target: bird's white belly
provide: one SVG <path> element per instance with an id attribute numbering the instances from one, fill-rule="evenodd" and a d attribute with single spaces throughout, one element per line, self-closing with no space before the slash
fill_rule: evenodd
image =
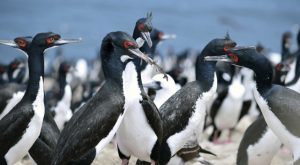
<path id="1" fill-rule="evenodd" d="M 235 98 L 227 97 L 229 98 L 225 98 L 215 118 L 215 122 L 218 129 L 220 129 L 220 130 L 233 128 L 237 123 L 238 119 L 240 115 L 241 110 L 243 103 L 243 102 L 242 98 L 238 99 L 233 99 Z"/>
<path id="2" fill-rule="evenodd" d="M 56 105 L 58 106 L 54 109 L 55 113 L 54 119 L 60 131 L 61 130 L 63 129 L 66 122 L 70 120 L 72 116 L 72 112 L 70 108 L 71 107 L 66 106 L 63 102 L 60 102 Z"/>
<path id="3" fill-rule="evenodd" d="M 10 148 L 8 152 L 6 153 L 5 158 L 8 164 L 10 165 L 15 163 L 24 157 L 28 152 L 40 134 L 44 116 L 45 111 L 44 102 L 44 101 L 43 80 L 41 76 L 40 80 L 38 93 L 36 99 L 32 104 L 32 106 L 34 111 L 34 115 L 29 123 L 27 129 L 23 132 L 25 132 L 21 138 L 14 146 Z"/>
<path id="4" fill-rule="evenodd" d="M 247 150 L 248 160 L 248 164 L 250 165 L 254 165 L 258 164 L 265 165 L 270 164 L 274 156 L 280 148 L 281 143 L 280 141 L 270 128 L 267 128 L 267 129 L 264 133 L 261 138 L 258 142 L 254 144 L 249 146 Z"/>
<path id="5" fill-rule="evenodd" d="M 133 155 L 138 158 L 145 161 L 150 161 L 150 155 L 154 145 L 155 145 L 157 138 L 157 137 L 155 133 L 149 124 L 141 105 L 137 99 L 136 102 L 133 102 L 126 113 L 117 133 L 117 139 L 118 145 L 122 152 L 127 156 Z"/>
<path id="6" fill-rule="evenodd" d="M 293 159 L 296 160 L 300 158 L 300 138 L 295 136 L 289 132 L 285 126 L 282 123 L 275 115 L 271 110 L 266 101 L 267 100 L 264 100 L 256 89 L 254 91 L 254 95 L 257 102 L 261 110 L 265 120 L 267 124 L 271 129 L 274 133 L 284 145 L 288 147 L 293 153 Z"/>
<path id="7" fill-rule="evenodd" d="M 124 107 L 125 112 L 123 120 L 117 132 L 117 141 L 119 149 L 127 156 L 133 155 L 138 158 L 145 161 L 150 161 L 150 155 L 153 147 L 156 142 L 157 138 L 155 133 L 150 126 L 146 117 L 143 109 L 140 103 L 142 99 L 141 95 L 141 91 L 138 84 L 137 74 L 135 66 L 131 61 L 126 66 L 126 67 L 122 75 L 123 85 L 123 93 L 125 98 L 125 102 Z"/>

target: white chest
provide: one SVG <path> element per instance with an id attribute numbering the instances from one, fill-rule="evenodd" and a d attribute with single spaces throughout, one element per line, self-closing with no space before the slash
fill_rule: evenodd
<path id="1" fill-rule="evenodd" d="M 218 129 L 220 129 L 220 130 L 233 128 L 237 123 L 239 118 L 243 103 L 243 99 L 242 98 L 238 99 L 235 99 L 229 96 L 230 97 L 225 98 L 222 103 L 214 120 L 215 120 L 215 123 Z"/>
<path id="2" fill-rule="evenodd" d="M 280 148 L 281 144 L 280 140 L 277 137 L 272 131 L 270 128 L 267 128 L 265 132 L 263 134 L 260 140 L 256 143 L 252 145 L 251 145 L 247 148 L 248 162 L 249 165 L 254 164 L 270 164 L 274 156 Z"/>
<path id="3" fill-rule="evenodd" d="M 255 87 L 254 94 L 255 100 L 256 100 L 261 110 L 265 120 L 267 124 L 274 133 L 285 146 L 286 146 L 293 152 L 294 160 L 296 160 L 300 158 L 300 138 L 297 137 L 290 133 L 282 123 L 271 110 L 271 109 L 266 101 L 259 93 Z"/>
<path id="4" fill-rule="evenodd" d="M 43 77 L 40 77 L 38 94 L 37 95 L 36 99 L 32 104 L 34 115 L 29 123 L 27 128 L 21 139 L 14 146 L 10 148 L 10 150 L 6 153 L 5 158 L 8 163 L 9 164 L 13 164 L 24 157 L 28 152 L 28 151 L 36 140 L 40 134 L 44 116 L 45 111 L 44 102 Z"/>
<path id="5" fill-rule="evenodd" d="M 215 118 L 215 121 L 216 125 L 220 130 L 233 128 L 237 123 L 239 118 L 243 103 L 243 97 L 245 93 L 245 87 L 238 81 L 234 80 L 232 84 L 229 87 L 228 95 L 226 97 L 223 101 Z"/>
<path id="6" fill-rule="evenodd" d="M 68 121 L 69 121 L 72 116 L 72 110 L 70 109 L 71 99 L 72 92 L 71 91 L 71 87 L 68 85 L 66 85 L 64 91 L 64 95 L 61 100 L 56 104 L 58 105 L 54 108 L 55 114 L 55 115 L 54 119 L 59 129 L 62 130 L 64 126 L 64 124 Z"/>
<path id="7" fill-rule="evenodd" d="M 125 98 L 125 103 L 124 107 L 125 113 L 124 118 L 117 132 L 117 139 L 118 145 L 123 154 L 128 156 L 133 155 L 143 160 L 150 161 L 150 155 L 153 147 L 156 141 L 157 137 L 156 135 L 148 123 L 143 109 L 139 101 L 142 100 L 140 88 L 139 89 L 137 78 L 137 73 L 134 64 L 131 62 L 129 62 L 126 67 L 122 75 L 123 83 L 123 90 Z"/>

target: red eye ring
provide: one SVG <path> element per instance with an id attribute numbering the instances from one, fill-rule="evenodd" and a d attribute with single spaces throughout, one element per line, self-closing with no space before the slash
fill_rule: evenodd
<path id="1" fill-rule="evenodd" d="M 55 40 L 53 36 L 46 39 L 47 44 L 52 44 Z"/>
<path id="2" fill-rule="evenodd" d="M 135 47 L 137 45 L 133 42 L 129 41 L 125 41 L 123 42 L 123 46 L 126 50 L 127 49 L 131 47 Z"/>
<path id="3" fill-rule="evenodd" d="M 16 42 L 19 47 L 24 48 L 26 47 L 27 43 L 27 42 L 22 39 L 18 39 Z"/>
<path id="4" fill-rule="evenodd" d="M 233 53 L 229 52 L 231 53 L 228 53 L 228 54 L 232 61 L 236 63 L 240 61 L 239 60 L 238 56 Z M 225 49 L 225 48 L 224 47 L 224 49 Z"/>
<path id="5" fill-rule="evenodd" d="M 276 70 L 279 71 L 280 71 L 283 66 L 282 64 L 277 64 L 275 67 Z"/>

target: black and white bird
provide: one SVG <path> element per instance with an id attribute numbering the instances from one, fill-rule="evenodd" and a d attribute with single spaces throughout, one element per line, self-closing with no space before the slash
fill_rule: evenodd
<path id="1" fill-rule="evenodd" d="M 26 64 L 23 60 L 17 59 L 15 59 L 8 65 L 7 72 L 9 82 L 22 83 L 28 82 L 27 81 L 28 77 L 27 75 L 27 71 Z"/>
<path id="2" fill-rule="evenodd" d="M 217 82 L 215 72 L 216 62 L 205 62 L 203 57 L 209 56 L 220 55 L 224 54 L 226 49 L 234 47 L 237 44 L 228 37 L 221 39 L 215 39 L 209 42 L 198 56 L 196 63 L 196 72 L 197 80 L 187 84 L 178 91 L 172 96 L 161 106 L 159 110 L 163 120 L 164 124 L 164 138 L 163 140 L 160 158 L 160 164 L 167 164 L 171 157 L 175 155 L 186 144 L 194 143 L 198 138 L 201 135 L 204 124 L 206 113 L 206 103 L 212 98 L 216 91 L 217 87 Z"/>
<path id="3" fill-rule="evenodd" d="M 30 148 L 37 139 L 40 134 L 44 116 L 45 111 L 44 100 L 43 80 L 44 74 L 44 53 L 46 49 L 56 46 L 69 43 L 75 41 L 71 40 L 62 40 L 59 35 L 50 32 L 48 33 L 40 33 L 35 36 L 29 46 L 28 51 L 29 82 L 25 93 L 21 101 L 6 115 L 0 120 L 0 131 L 1 129 L 0 143 L 1 147 L 0 152 L 0 160 L 1 164 L 13 164 L 24 157 L 28 152 Z M 12 45 L 12 42 L 8 43 L 1 43 L 11 46 L 15 46 L 17 42 Z"/>
<path id="4" fill-rule="evenodd" d="M 24 95 L 26 87 L 25 85 L 17 83 L 14 81 L 10 81 L 10 83 L 7 83 L 0 87 L 0 115 L 0 120 L 21 100 Z M 13 40 L 0 40 L 0 44 L 7 45 L 17 49 L 18 50 L 22 51 L 26 56 L 28 56 L 26 52 L 28 49 L 32 39 L 32 37 L 18 37 Z M 7 74 L 7 81 L 9 81 L 8 77 L 13 77 L 14 73 L 18 73 L 20 72 L 14 72 L 19 69 L 20 62 L 19 61 L 16 63 L 12 62 L 8 67 L 7 65 L 8 69 L 6 70 L 11 70 Z M 12 76 L 8 76 L 9 74 Z M 19 74 L 14 74 L 17 75 Z"/>
<path id="5" fill-rule="evenodd" d="M 72 97 L 72 91 L 71 87 L 67 81 L 67 75 L 70 70 L 71 70 L 71 66 L 66 62 L 62 62 L 60 65 L 59 70 L 59 78 L 58 76 L 59 88 L 60 88 L 58 96 L 58 100 L 56 104 L 56 106 L 51 109 L 54 115 L 54 119 L 59 129 L 62 130 L 66 122 L 70 120 L 73 114 L 71 109 L 70 109 Z"/>
<path id="6" fill-rule="evenodd" d="M 124 32 L 111 32 L 104 37 L 101 47 L 101 55 L 104 74 L 106 79 L 105 83 L 95 95 L 73 115 L 71 119 L 65 126 L 62 132 L 55 150 L 52 164 L 66 164 L 72 160 L 87 153 L 97 145 L 96 149 L 98 153 L 104 146 L 109 143 L 117 131 L 125 116 L 132 112 L 128 111 L 128 107 L 136 104 L 127 102 L 132 98 L 141 98 L 138 96 L 132 95 L 133 90 L 139 88 L 137 73 L 135 69 L 137 65 L 132 61 L 140 58 L 150 63 L 155 64 L 152 60 L 140 52 L 138 45 L 134 39 L 131 36 Z M 152 106 L 149 104 L 147 98 L 142 98 L 142 100 L 134 99 L 138 104 L 148 107 Z M 157 123 L 156 118 L 148 118 L 150 123 Z M 151 154 L 151 146 L 148 146 L 149 153 L 146 154 Z M 129 139 L 131 142 L 137 145 L 136 141 Z M 128 131 L 136 131 L 129 128 Z M 145 147 L 144 142 L 143 140 L 143 147 Z M 138 93 L 139 96 L 142 93 Z"/>
<path id="7" fill-rule="evenodd" d="M 300 90 L 300 57 L 300 29 L 297 36 L 297 38 L 298 50 L 294 53 L 291 55 L 296 59 L 292 62 L 290 72 L 286 75 L 286 79 L 285 84 L 288 88 L 298 92 L 299 94 Z"/>
<path id="8" fill-rule="evenodd" d="M 210 140 L 214 141 L 214 143 L 222 143 L 219 139 L 219 134 L 220 136 L 221 131 L 228 130 L 229 130 L 228 138 L 227 141 L 230 142 L 231 140 L 231 135 L 233 130 L 237 124 L 238 123 L 242 108 L 243 105 L 245 92 L 246 90 L 242 83 L 242 79 L 241 74 L 240 74 L 238 69 L 236 67 L 236 73 L 233 75 L 232 82 L 228 87 L 223 89 L 218 95 L 216 99 L 212 105 L 210 112 L 211 120 L 212 118 L 212 123 L 214 130 L 213 134 L 210 138 Z"/>
<path id="9" fill-rule="evenodd" d="M 8 66 L 7 68 L 8 79 L 9 83 L 4 85 L 0 90 L 0 94 L 2 98 L 1 102 L 5 105 L 1 107 L 2 111 L 2 113 L 0 109 L 0 120 L 21 100 L 25 92 L 26 86 L 21 82 L 26 82 L 26 71 L 27 69 L 25 65 L 25 62 L 18 59 L 14 59 Z M 23 42 L 27 42 L 28 46 L 31 41 L 28 41 L 28 38 L 23 37 L 19 37 L 15 39 L 17 40 L 21 40 L 22 39 L 26 40 Z M 16 48 L 20 49 L 22 48 L 16 45 Z M 25 50 L 27 48 L 23 48 L 21 49 Z"/>
<path id="10" fill-rule="evenodd" d="M 158 163 L 159 153 L 162 136 L 162 122 L 158 111 L 155 105 L 144 90 L 142 83 L 143 82 L 141 74 L 142 69 L 147 65 L 147 62 L 141 61 L 141 59 L 136 59 L 132 62 L 128 61 L 136 66 L 130 69 L 128 67 L 128 72 L 125 74 L 132 76 L 132 78 L 127 77 L 127 83 L 125 84 L 131 89 L 130 92 L 124 91 L 125 99 L 125 105 L 128 110 L 117 132 L 116 137 L 119 152 L 119 156 L 122 160 L 122 164 L 128 164 L 131 155 L 135 156 L 141 160 L 151 162 L 151 164 Z M 152 13 L 149 13 L 146 18 L 142 18 L 137 21 L 133 34 L 133 38 L 138 41 L 139 47 L 143 46 L 152 47 L 152 41 L 150 35 L 151 30 L 152 32 Z M 147 45 L 140 42 L 141 41 L 146 41 Z M 124 79 L 123 82 L 126 82 Z"/>
<path id="11" fill-rule="evenodd" d="M 300 115 L 299 103 L 300 95 L 296 92 L 279 85 L 272 84 L 273 69 L 270 63 L 267 58 L 263 56 L 256 52 L 255 48 L 251 47 L 244 47 L 240 48 L 235 48 L 228 50 L 229 56 L 220 56 L 216 59 L 212 58 L 209 60 L 219 60 L 232 62 L 233 64 L 238 65 L 249 68 L 253 70 L 256 76 L 256 88 L 254 91 L 254 96 L 260 108 L 266 122 L 269 127 L 285 146 L 291 150 L 293 154 L 293 158 L 294 164 L 300 164 L 300 129 L 298 128 Z"/>

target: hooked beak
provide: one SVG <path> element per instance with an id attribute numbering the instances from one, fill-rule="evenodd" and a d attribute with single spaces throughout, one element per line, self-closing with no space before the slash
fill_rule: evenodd
<path id="1" fill-rule="evenodd" d="M 152 41 L 150 36 L 150 32 L 141 32 L 143 38 L 147 43 L 150 48 L 152 47 Z"/>
<path id="2" fill-rule="evenodd" d="M 142 85 L 144 86 L 142 87 L 149 88 L 156 90 L 162 89 L 162 88 L 159 82 L 155 81 L 151 81 L 153 82 L 149 82 Z"/>
<path id="3" fill-rule="evenodd" d="M 78 38 L 80 39 L 60 39 L 54 42 L 54 45 L 57 46 L 58 46 L 71 43 L 76 43 L 81 42 L 82 38 Z"/>
<path id="4" fill-rule="evenodd" d="M 18 48 L 18 45 L 14 42 L 16 41 L 10 40 L 0 40 L 0 44 L 6 45 L 14 48 Z"/>
<path id="5" fill-rule="evenodd" d="M 226 55 L 222 55 L 220 56 L 207 56 L 205 57 L 205 61 L 217 61 L 228 62 L 232 62 L 232 60 Z"/>
<path id="6" fill-rule="evenodd" d="M 155 62 L 153 60 L 143 53 L 138 49 L 128 49 L 129 51 L 130 52 L 138 57 L 142 59 L 146 62 L 150 64 L 153 64 Z"/>
<path id="7" fill-rule="evenodd" d="M 142 59 L 146 62 L 151 65 L 154 65 L 156 67 L 157 71 L 163 74 L 164 74 L 164 79 L 165 77 L 167 81 L 168 79 L 168 78 L 166 74 L 160 66 L 149 57 L 143 53 L 137 48 L 138 49 L 128 49 L 129 51 L 130 52 L 138 57 Z"/>

